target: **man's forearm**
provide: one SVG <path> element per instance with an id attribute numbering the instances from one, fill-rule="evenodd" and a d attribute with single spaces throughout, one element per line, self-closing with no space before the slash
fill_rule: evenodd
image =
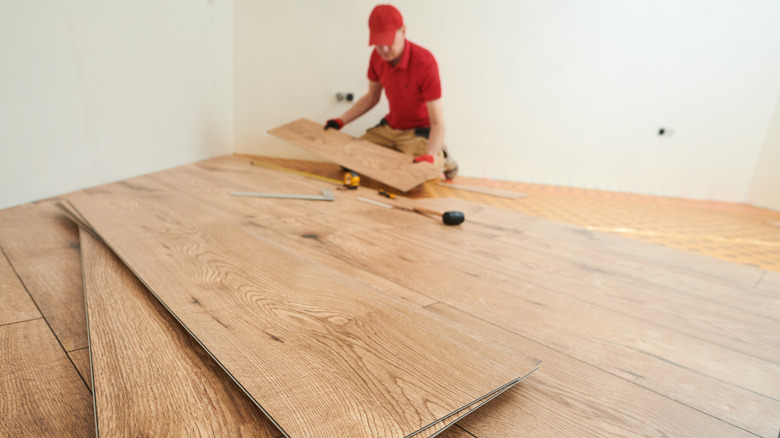
<path id="1" fill-rule="evenodd" d="M 436 124 L 432 124 L 429 135 L 428 149 L 427 153 L 435 158 L 443 148 L 444 142 L 445 127 L 443 123 L 438 123 Z"/>
<path id="2" fill-rule="evenodd" d="M 347 124 L 361 116 L 370 110 L 378 103 L 378 99 L 374 99 L 370 94 L 367 94 L 362 97 L 348 110 L 340 117 L 344 124 Z"/>

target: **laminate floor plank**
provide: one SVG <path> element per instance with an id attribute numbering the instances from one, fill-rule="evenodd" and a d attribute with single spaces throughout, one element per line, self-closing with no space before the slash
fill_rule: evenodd
<path id="1" fill-rule="evenodd" d="M 466 211 L 469 219 L 461 226 L 469 233 L 492 238 L 520 247 L 531 248 L 535 251 L 568 259 L 572 262 L 607 266 L 623 275 L 699 299 L 716 303 L 767 318 L 780 320 L 780 301 L 778 297 L 756 287 L 761 276 L 753 278 L 754 268 L 644 242 L 587 230 L 575 226 L 564 224 L 458 200 L 448 201 L 436 200 L 425 200 L 422 205 L 441 207 L 445 205 Z M 488 227 L 497 233 L 490 237 L 479 231 Z M 750 279 L 741 275 L 744 267 L 751 273 Z M 671 255 L 664 261 L 658 252 Z M 737 280 L 730 275 L 730 271 L 736 273 Z M 683 261 L 688 255 L 693 260 Z"/>
<path id="2" fill-rule="evenodd" d="M 457 232 L 431 224 L 412 230 L 397 230 L 394 236 L 403 237 L 409 242 L 418 241 L 420 232 L 428 249 L 440 254 L 456 246 L 460 254 L 479 255 L 507 272 L 522 272 L 522 279 L 527 284 L 608 309 L 768 361 L 780 364 L 780 320 L 774 319 L 728 306 L 728 302 L 706 299 L 707 289 L 702 288 L 698 296 L 691 294 L 691 289 L 666 282 L 656 283 L 657 275 L 641 276 L 622 266 L 619 258 L 606 254 L 602 257 L 578 257 L 575 249 L 558 247 L 543 251 L 523 237 L 506 236 L 499 240 L 476 240 Z M 635 271 L 642 272 L 638 267 Z"/>
<path id="3" fill-rule="evenodd" d="M 280 433 L 240 389 L 108 248 L 88 233 L 81 231 L 81 239 L 90 339 L 93 363 L 98 432 L 104 436 L 250 436 L 274 438 Z"/>
<path id="4" fill-rule="evenodd" d="M 468 405 L 472 401 L 519 376 L 394 311 L 386 297 L 354 289 L 346 278 L 333 271 L 310 263 L 282 249 L 255 239 L 248 241 L 246 233 L 209 218 L 203 206 L 148 192 L 135 198 L 93 195 L 71 201 L 133 270 L 177 316 L 223 366 L 289 435 L 344 436 L 404 436 Z"/>
<path id="5" fill-rule="evenodd" d="M 470 433 L 465 430 L 458 424 L 457 427 L 452 427 L 443 432 L 439 437 L 442 438 L 474 438 L 477 436 Z"/>
<path id="6" fill-rule="evenodd" d="M 299 218 L 294 218 L 282 220 L 254 221 L 250 224 L 245 224 L 245 230 L 274 242 L 285 248 L 312 260 L 372 285 L 379 291 L 393 295 L 403 299 L 420 307 L 424 307 L 436 303 L 435 299 L 397 284 L 354 265 L 333 257 L 326 251 L 319 251 L 311 245 L 302 244 L 295 238 L 287 237 L 291 234 L 311 240 L 316 241 L 329 232 L 335 232 L 338 228 L 331 223 L 332 217 L 327 215 L 319 215 L 305 221 Z"/>
<path id="7" fill-rule="evenodd" d="M 90 360 L 90 353 L 89 348 L 82 348 L 84 349 L 75 350 L 67 353 L 86 385 L 92 390 L 92 380 Z"/>
<path id="8" fill-rule="evenodd" d="M 408 191 L 428 180 L 435 178 L 441 173 L 440 169 L 429 163 L 413 163 L 411 157 L 404 154 L 349 135 L 335 130 L 323 130 L 322 125 L 305 119 L 304 118 L 267 131 L 272 135 L 336 163 L 404 192 Z"/>
<path id="9" fill-rule="evenodd" d="M 320 248 L 328 247 L 332 255 L 414 290 L 421 291 L 439 301 L 488 320 L 544 344 L 736 425 L 769 434 L 780 420 L 780 382 L 775 378 L 780 372 L 777 364 L 753 357 L 603 308 L 550 292 L 546 284 L 530 284 L 524 272 L 504 271 L 494 257 L 457 251 L 447 252 L 429 248 L 424 233 L 412 233 L 404 239 L 400 229 L 393 234 L 341 232 L 320 237 Z M 388 264 L 387 247 L 404 256 Z M 434 272 L 426 266 L 437 266 Z M 424 258 L 425 264 L 415 263 Z"/>
<path id="10" fill-rule="evenodd" d="M 44 319 L 39 319 L 0 326 L 0 397 L 0 436 L 17 437 L 38 437 L 45 436 L 68 437 L 83 437 L 94 435 L 94 426 L 92 404 L 89 392 Z"/>
<path id="11" fill-rule="evenodd" d="M 776 363 L 780 363 L 780 322 L 739 309 L 729 308 L 728 303 L 704 299 L 708 290 L 702 287 L 700 296 L 691 296 L 689 288 L 674 287 L 674 283 L 656 284 L 656 275 L 634 278 L 629 269 L 619 269 L 619 258 L 612 257 L 605 261 L 604 257 L 570 258 L 567 254 L 572 249 L 556 247 L 550 256 L 548 250 L 539 251 L 539 244 L 525 240 L 514 241 L 512 234 L 496 240 L 475 239 L 462 230 L 429 223 L 422 227 L 395 230 L 392 236 L 405 236 L 409 242 L 417 241 L 418 232 L 425 236 L 421 240 L 428 241 L 428 250 L 438 254 L 446 254 L 456 248 L 460 254 L 479 254 L 511 272 L 523 272 L 524 282 L 566 295 L 578 301 L 584 301 L 699 338 L 747 354 Z M 314 216 L 296 219 L 282 227 L 271 221 L 257 221 L 260 226 L 274 228 L 292 237 L 314 236 L 318 239 L 326 239 L 328 235 L 338 231 L 336 227 L 325 227 L 326 218 Z"/>
<path id="12" fill-rule="evenodd" d="M 247 171 L 262 182 L 273 181 L 278 185 L 281 179 L 287 188 L 300 181 L 301 177 L 294 177 L 287 181 L 288 176 L 280 172 L 266 169 L 255 170 L 242 161 L 237 162 L 232 156 L 229 160 L 208 160 L 210 172 L 237 174 L 224 179 L 216 175 L 203 175 L 204 171 L 192 166 L 184 166 L 161 173 L 132 179 L 130 183 L 105 186 L 100 188 L 100 193 L 111 193 L 119 196 L 139 190 L 147 192 L 180 192 L 195 200 L 219 207 L 220 212 L 229 213 L 222 217 L 237 226 L 249 223 L 266 224 L 268 229 L 278 232 L 285 230 L 298 230 L 301 236 L 311 239 L 317 239 L 317 233 L 322 233 L 323 228 L 332 231 L 354 228 L 378 227 L 384 229 L 394 224 L 399 225 L 428 224 L 430 220 L 419 215 L 397 210 L 382 211 L 378 214 L 369 214 L 374 207 L 337 193 L 338 206 L 319 209 L 314 207 L 321 203 L 280 200 L 263 200 L 259 203 L 243 198 L 225 196 L 231 190 L 243 190 L 254 183 L 245 181 Z M 422 306 L 432 304 L 435 300 L 385 280 L 379 289 L 391 293 Z M 363 277 L 367 274 L 364 270 L 350 267 L 348 275 L 355 277 Z M 334 268 L 344 271 L 347 267 L 336 262 Z M 302 228 L 301 224 L 317 223 L 310 229 Z M 304 220 L 305 217 L 317 217 L 316 221 Z M 320 262 L 328 263 L 327 259 Z"/>
<path id="13" fill-rule="evenodd" d="M 522 382 L 457 424 L 480 438 L 568 436 L 589 437 L 620 436 L 675 437 L 713 437 L 717 436 L 742 437 L 756 436 L 746 431 L 597 368 L 449 306 L 440 303 L 427 307 L 429 311 L 452 319 L 480 333 L 496 345 L 503 345 L 509 350 L 518 349 L 545 358 L 544 372 Z"/>
<path id="14" fill-rule="evenodd" d="M 427 438 L 439 436 L 447 430 L 451 429 L 451 425 L 464 419 L 502 394 L 509 390 L 518 384 L 521 379 L 518 379 L 518 381 L 510 383 L 504 387 L 498 389 L 492 393 L 481 399 L 476 401 L 442 420 L 436 422 L 416 433 L 412 434 L 409 438 Z"/>
<path id="15" fill-rule="evenodd" d="M 189 185 L 180 185 L 181 178 L 206 179 L 207 184 L 199 183 L 200 193 L 212 195 L 211 202 L 225 203 L 221 190 L 236 187 L 244 187 L 244 190 L 258 191 L 257 187 L 266 187 L 265 190 L 278 191 L 280 187 L 292 192 L 299 191 L 303 193 L 317 192 L 322 189 L 332 189 L 336 198 L 335 202 L 302 202 L 284 203 L 293 208 L 300 209 L 304 206 L 307 211 L 330 215 L 335 219 L 341 219 L 344 227 L 353 222 L 365 227 L 376 229 L 388 229 L 405 225 L 410 226 L 427 223 L 429 220 L 417 214 L 413 214 L 395 209 L 378 209 L 374 206 L 357 200 L 358 196 L 368 197 L 373 195 L 363 190 L 339 190 L 343 186 L 333 185 L 276 170 L 251 165 L 251 158 L 232 156 L 214 159 L 199 163 L 196 166 L 177 168 L 182 171 L 195 171 L 188 176 L 174 175 L 172 171 L 153 175 L 166 180 L 170 187 L 178 188 L 192 194 L 193 188 Z M 258 204 L 252 200 L 246 198 L 239 200 L 242 205 L 259 205 L 258 214 L 252 216 L 256 220 L 270 219 L 259 215 L 265 212 L 266 204 Z M 274 208 L 278 208 L 279 200 L 265 200 Z M 299 214 L 276 215 L 275 217 L 283 217 L 306 216 Z M 374 196 L 377 201 L 391 203 L 387 198 Z"/>
<path id="16" fill-rule="evenodd" d="M 420 205 L 438 208 L 462 210 L 470 214 L 470 223 L 478 226 L 484 231 L 499 237 L 503 234 L 529 231 L 533 234 L 555 235 L 567 242 L 586 242 L 592 247 L 606 247 L 630 258 L 664 267 L 668 272 L 680 272 L 692 276 L 696 275 L 725 284 L 754 287 L 764 273 L 763 269 L 753 266 L 730 262 L 725 260 L 631 239 L 621 236 L 599 231 L 593 231 L 577 226 L 497 208 L 473 203 L 469 201 L 455 198 L 432 198 L 418 201 Z"/>
<path id="17" fill-rule="evenodd" d="M 775 272 L 771 271 L 765 271 L 765 273 L 760 280 L 756 286 L 761 290 L 772 293 L 774 297 L 780 296 L 780 273 Z"/>
<path id="18" fill-rule="evenodd" d="M 12 323 L 29 320 L 42 317 L 33 302 L 11 266 L 2 251 L 0 251 L 0 326 Z"/>
<path id="19" fill-rule="evenodd" d="M 44 201 L 34 204 L 28 204 L 0 210 L 0 244 L 8 259 L 32 298 L 66 351 L 78 350 L 88 346 L 77 227 L 65 217 L 54 202 Z"/>
<path id="20" fill-rule="evenodd" d="M 645 283 L 653 287 L 672 291 L 682 300 L 705 303 L 738 310 L 744 313 L 751 314 L 760 319 L 764 318 L 780 321 L 780 297 L 771 295 L 754 286 L 725 284 L 716 279 L 702 277 L 695 273 L 690 275 L 682 271 L 671 272 L 660 266 L 641 262 L 604 249 L 593 250 L 583 246 L 573 245 L 563 246 L 554 244 L 552 240 L 538 241 L 539 245 L 533 244 L 527 236 L 510 235 L 500 239 L 503 243 L 516 246 L 534 246 L 547 255 L 564 259 L 571 263 L 580 263 L 587 269 L 607 271 L 630 281 Z"/>

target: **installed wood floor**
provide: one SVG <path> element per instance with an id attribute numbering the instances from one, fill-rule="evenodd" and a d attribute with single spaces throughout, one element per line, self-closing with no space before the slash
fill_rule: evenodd
<path id="1" fill-rule="evenodd" d="M 462 177 L 455 179 L 457 186 L 468 186 L 469 191 L 456 189 L 453 185 L 427 183 L 410 192 L 409 196 L 416 198 L 456 197 L 474 202 L 579 226 L 586 229 L 613 234 L 760 268 L 756 272 L 766 270 L 780 273 L 780 212 L 743 204 L 694 200 L 587 189 Z M 274 166 L 339 181 L 343 172 L 339 166 L 330 163 L 257 157 L 253 161 L 258 165 Z M 367 180 L 365 186 L 375 189 L 385 188 L 378 182 Z M 473 191 L 489 191 L 500 196 L 480 194 Z"/>
<path id="2" fill-rule="evenodd" d="M 466 347 L 508 368 L 530 362 L 526 354 L 544 361 L 537 372 L 460 420 L 440 436 L 456 437 L 587 436 L 777 436 L 780 425 L 780 317 L 780 277 L 761 268 L 723 261 L 588 229 L 454 199 L 418 200 L 419 206 L 466 211 L 466 223 L 457 227 L 443 227 L 440 219 L 394 209 L 388 210 L 357 201 L 357 195 L 392 203 L 365 186 L 356 192 L 336 191 L 336 202 L 316 202 L 236 198 L 226 202 L 230 190 L 315 193 L 322 188 L 335 189 L 335 183 L 273 171 L 250 163 L 259 159 L 223 157 L 120 183 L 127 191 L 156 196 L 149 183 L 179 188 L 184 197 L 216 205 L 243 230 L 248 239 L 278 246 L 341 278 L 369 285 L 427 316 Z M 92 418 L 92 406 L 80 402 L 89 391 L 87 375 L 79 388 L 72 385 L 85 351 L 76 340 L 87 329 L 84 317 L 69 321 L 68 312 L 84 312 L 80 265 L 76 275 L 67 274 L 58 257 L 45 258 L 48 251 L 78 263 L 78 234 L 49 201 L 0 211 L 0 243 L 10 266 L 46 319 L 31 315 L 12 280 L 0 282 L 1 300 L 16 303 L 10 319 L 37 317 L 31 321 L 5 324 L 1 330 L 35 321 L 58 321 L 43 327 L 51 340 L 60 339 L 60 354 L 43 348 L 35 358 L 7 346 L 20 334 L 0 330 L 3 360 L 0 388 L 15 397 L 3 409 L 13 409 L 12 434 L 33 436 L 57 426 L 77 437 L 93 433 L 89 425 L 79 421 L 25 426 L 39 412 L 59 409 L 41 388 L 64 394 L 55 401 L 80 418 Z M 18 385 L 18 370 L 30 361 L 44 362 L 45 357 L 70 365 L 31 385 Z M 181 236 L 184 221 L 167 214 L 169 237 Z M 103 186 L 90 191 L 96 196 L 110 196 L 117 186 Z M 74 300 L 62 298 L 72 288 L 81 299 L 81 311 Z M 197 254 L 202 247 L 183 244 L 182 248 Z M 59 284 L 47 272 L 59 273 L 66 281 Z M 429 188 L 427 184 L 412 194 L 421 198 Z M 204 273 L 201 281 L 214 281 Z M 336 169 L 326 177 L 338 177 Z"/>

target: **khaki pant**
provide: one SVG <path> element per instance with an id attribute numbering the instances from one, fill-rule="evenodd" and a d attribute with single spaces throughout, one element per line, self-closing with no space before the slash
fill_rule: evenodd
<path id="1" fill-rule="evenodd" d="M 403 153 L 413 157 L 426 154 L 428 149 L 428 139 L 424 137 L 415 135 L 415 129 L 401 130 L 392 129 L 389 125 L 385 124 L 368 129 L 360 138 Z M 445 160 L 443 152 L 441 150 L 434 158 L 434 164 L 440 167 L 444 167 Z"/>

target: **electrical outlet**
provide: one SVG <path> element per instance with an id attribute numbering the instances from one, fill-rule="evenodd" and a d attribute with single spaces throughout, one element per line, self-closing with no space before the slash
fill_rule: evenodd
<path id="1" fill-rule="evenodd" d="M 350 92 L 337 92 L 335 96 L 337 101 L 340 102 L 353 102 L 354 98 L 354 93 Z"/>

